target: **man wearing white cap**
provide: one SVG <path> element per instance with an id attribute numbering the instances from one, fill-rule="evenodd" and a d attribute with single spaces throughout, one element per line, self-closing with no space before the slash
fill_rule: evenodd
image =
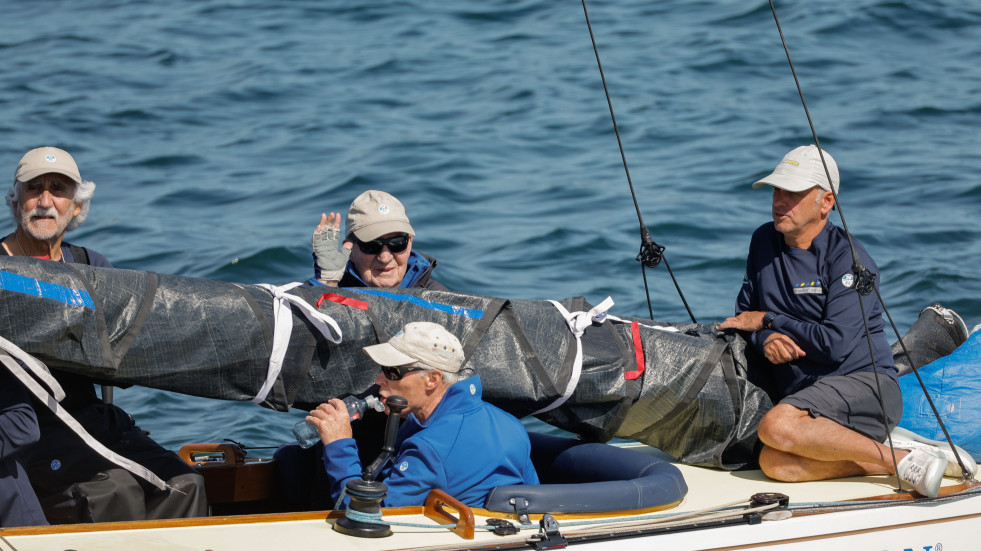
<path id="1" fill-rule="evenodd" d="M 852 255 L 845 231 L 828 221 L 839 185 L 839 172 L 833 157 L 813 145 L 798 147 L 786 155 L 771 174 L 753 184 L 753 188 L 772 187 L 772 222 L 760 226 L 752 236 L 743 284 L 736 302 L 736 316 L 725 319 L 718 328 L 747 331 L 749 344 L 767 359 L 752 367 L 750 377 L 768 391 L 777 405 L 762 418 L 757 434 L 763 444 L 759 464 L 767 476 L 782 481 L 803 481 L 895 472 L 891 451 L 881 443 L 902 417 L 902 400 L 896 367 L 884 333 L 883 309 L 875 293 L 860 297 L 854 288 L 856 279 L 852 271 Z M 912 451 L 896 449 L 899 474 L 921 495 L 936 496 L 948 461 L 943 451 L 922 448 Z M 877 274 L 877 266 L 862 246 L 853 238 L 854 245 L 865 267 Z M 874 359 L 870 355 L 860 299 L 865 310 Z"/>
<path id="2" fill-rule="evenodd" d="M 52 147 L 40 147 L 27 152 L 19 162 L 16 170 L 14 183 L 6 195 L 6 201 L 17 223 L 17 229 L 2 240 L 3 253 L 12 256 L 27 256 L 71 263 L 76 262 L 105 267 L 112 267 L 104 256 L 94 251 L 63 242 L 64 234 L 76 228 L 86 219 L 95 185 L 92 181 L 83 181 L 74 159 L 65 151 Z"/>
<path id="3" fill-rule="evenodd" d="M 108 261 L 100 254 L 63 242 L 63 235 L 84 221 L 95 185 L 91 182 L 83 182 L 75 162 L 67 152 L 53 147 L 42 147 L 28 151 L 18 163 L 13 184 L 5 196 L 18 228 L 0 241 L 0 256 L 29 256 L 49 260 L 76 262 L 76 256 L 89 258 L 99 265 L 109 266 Z M 4 390 L 3 414 L 0 418 L 0 433 L 6 446 L 0 479 L 0 526 L 48 524 L 25 469 L 31 453 L 37 450 L 41 434 L 38 421 L 60 423 L 43 405 L 36 403 L 32 407 L 30 397 L 17 380 L 4 372 L 5 385 L 12 387 Z M 83 390 L 95 395 L 92 383 L 87 381 Z M 73 380 L 63 382 L 63 387 L 72 385 Z"/>
<path id="4" fill-rule="evenodd" d="M 165 480 L 175 490 L 161 491 L 116 466 L 94 451 L 39 400 L 32 399 L 40 431 L 40 439 L 21 455 L 30 482 L 44 507 L 44 513 L 52 523 L 138 520 L 208 515 L 203 478 L 175 454 L 156 443 L 120 408 L 98 398 L 92 378 L 53 369 L 52 373 L 66 394 L 60 405 L 94 438 L 113 451 L 141 464 Z M 98 252 L 65 242 L 63 234 L 76 228 L 86 219 L 96 184 L 82 179 L 76 162 L 66 151 L 53 147 L 40 147 L 27 152 L 18 163 L 13 184 L 5 197 L 17 225 L 16 230 L 2 240 L 0 255 L 29 256 L 39 259 L 112 268 L 110 262 Z"/>
<path id="5" fill-rule="evenodd" d="M 436 259 L 411 250 L 415 234 L 401 202 L 393 196 L 383 191 L 368 190 L 357 197 L 352 203 L 347 214 L 343 244 L 339 247 L 341 213 L 322 214 L 321 220 L 313 235 L 315 277 L 310 280 L 310 284 L 346 287 L 390 287 L 447 289 L 429 276 L 437 264 Z"/>
<path id="6" fill-rule="evenodd" d="M 381 476 L 389 489 L 382 506 L 422 505 L 431 489 L 441 489 L 467 505 L 482 507 L 490 490 L 496 486 L 515 484 L 538 484 L 538 478 L 530 459 L 530 442 L 525 428 L 515 417 L 483 401 L 480 375 L 465 376 L 469 370 L 461 369 L 464 359 L 460 341 L 439 324 L 427 322 L 412 322 L 385 343 L 364 347 L 364 351 L 382 368 L 376 380 L 383 398 L 393 395 L 403 396 L 409 404 L 401 415 L 407 418 L 398 429 L 394 459 L 382 469 Z M 314 410 L 306 419 L 317 427 L 324 446 L 323 461 L 331 486 L 332 497 L 337 501 L 347 481 L 361 476 L 362 468 L 355 442 L 352 437 L 350 418 L 343 400 L 333 399 Z"/>

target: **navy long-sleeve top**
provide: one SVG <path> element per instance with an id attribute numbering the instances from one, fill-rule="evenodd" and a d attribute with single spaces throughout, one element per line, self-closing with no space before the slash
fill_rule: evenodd
<path id="1" fill-rule="evenodd" d="M 764 342 L 774 331 L 789 335 L 807 354 L 798 360 L 780 365 L 767 364 L 765 378 L 771 391 L 780 399 L 812 384 L 819 378 L 873 369 L 852 268 L 852 256 L 845 231 L 828 221 L 807 250 L 789 246 L 771 222 L 760 226 L 752 236 L 743 284 L 736 301 L 736 314 L 746 311 L 770 311 L 776 315 L 770 330 L 755 331 L 748 337 L 751 343 L 762 355 Z M 878 371 L 897 379 L 898 375 L 885 335 L 881 304 L 874 293 L 862 298 L 869 325 Z M 877 274 L 877 266 L 862 246 L 853 238 L 858 254 L 866 268 Z M 880 281 L 876 274 L 876 288 Z"/>

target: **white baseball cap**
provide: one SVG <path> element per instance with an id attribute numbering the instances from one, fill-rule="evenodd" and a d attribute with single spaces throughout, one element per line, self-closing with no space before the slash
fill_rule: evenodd
<path id="1" fill-rule="evenodd" d="M 40 147 L 29 151 L 24 155 L 18 164 L 15 175 L 16 181 L 27 182 L 47 173 L 60 173 L 70 178 L 77 184 L 81 184 L 82 180 L 77 165 L 71 155 L 65 151 L 54 147 Z"/>
<path id="2" fill-rule="evenodd" d="M 439 324 L 430 322 L 411 322 L 385 343 L 363 347 L 364 351 L 378 364 L 384 366 L 400 366 L 418 362 L 430 368 L 434 368 L 444 372 L 455 373 L 459 371 L 464 360 L 461 342 L 456 337 Z"/>
<path id="3" fill-rule="evenodd" d="M 839 188 L 839 174 L 836 162 L 828 152 L 823 150 L 819 153 L 817 146 L 812 145 L 798 147 L 786 154 L 771 174 L 753 184 L 754 190 L 767 185 L 793 192 L 805 191 L 816 186 L 827 191 L 831 191 L 820 153 L 822 153 L 836 194 Z"/>
<path id="4" fill-rule="evenodd" d="M 376 190 L 368 190 L 357 197 L 352 203 L 347 214 L 345 225 L 345 236 L 349 238 L 352 234 L 358 239 L 364 242 L 371 241 L 389 233 L 403 233 L 414 236 L 414 232 L 401 202 L 393 196 L 385 192 Z"/>

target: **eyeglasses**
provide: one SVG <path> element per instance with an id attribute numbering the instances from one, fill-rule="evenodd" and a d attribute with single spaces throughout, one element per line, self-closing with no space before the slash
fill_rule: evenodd
<path id="1" fill-rule="evenodd" d="M 382 251 L 383 247 L 387 247 L 392 254 L 397 254 L 405 251 L 409 244 L 410 235 L 402 235 L 388 238 L 380 238 L 370 241 L 365 242 L 355 238 L 358 246 L 362 253 L 370 255 L 377 255 Z"/>
<path id="2" fill-rule="evenodd" d="M 393 381 L 400 380 L 409 373 L 416 371 L 425 371 L 427 368 L 411 366 L 381 366 L 382 372 L 387 379 Z"/>

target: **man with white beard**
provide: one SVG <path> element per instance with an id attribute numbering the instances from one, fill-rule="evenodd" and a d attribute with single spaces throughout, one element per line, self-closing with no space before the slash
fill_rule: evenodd
<path id="1" fill-rule="evenodd" d="M 163 492 L 112 463 L 94 451 L 39 400 L 32 400 L 40 429 L 40 440 L 24 451 L 22 461 L 47 520 L 52 524 L 138 520 L 207 516 L 208 510 L 202 477 L 173 452 L 163 448 L 135 423 L 131 416 L 108 399 L 100 400 L 95 391 L 96 381 L 84 376 L 51 369 L 66 394 L 60 404 L 89 434 L 112 451 L 142 465 L 167 482 L 169 489 Z M 76 228 L 86 219 L 96 184 L 82 179 L 75 161 L 66 151 L 52 147 L 40 147 L 26 153 L 17 166 L 14 183 L 5 197 L 17 225 L 16 230 L 2 240 L 1 256 L 30 256 L 38 259 L 111 268 L 109 261 L 100 253 L 63 241 L 64 234 Z M 103 387 L 103 397 L 107 398 L 108 387 Z"/>
<path id="2" fill-rule="evenodd" d="M 22 158 L 17 167 L 14 183 L 5 198 L 18 225 L 17 229 L 2 240 L 3 250 L 9 256 L 27 256 L 70 263 L 76 262 L 95 266 L 112 267 L 107 259 L 99 253 L 63 242 L 64 234 L 76 228 L 86 219 L 95 185 L 92 181 L 83 181 L 75 161 L 66 151 L 52 147 L 41 147 L 30 151 Z"/>

